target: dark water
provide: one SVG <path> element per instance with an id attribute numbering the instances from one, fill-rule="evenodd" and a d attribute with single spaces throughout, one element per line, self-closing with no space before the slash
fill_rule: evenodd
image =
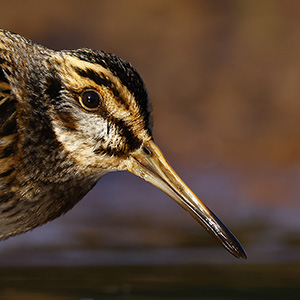
<path id="1" fill-rule="evenodd" d="M 299 299 L 300 291 L 300 264 L 256 265 L 213 265 L 202 264 L 198 265 L 166 266 L 112 266 L 90 267 L 18 267 L 0 268 L 0 299 L 11 300 L 20 299 L 27 300 L 63 300 L 76 299 L 80 300 L 111 299 L 174 299 L 178 300 L 185 299 Z"/>
<path id="2" fill-rule="evenodd" d="M 0 247 L 0 300 L 47 300 L 146 299 L 150 300 L 171 299 L 177 300 L 190 299 L 206 299 L 210 300 L 225 299 L 300 299 L 300 245 L 299 230 L 300 224 L 299 185 L 300 171 L 276 171 L 267 169 L 266 174 L 272 173 L 277 181 L 294 182 L 284 194 L 272 189 L 259 188 L 262 178 L 254 174 L 249 188 L 249 178 L 234 170 L 224 170 L 187 177 L 192 187 L 209 205 L 240 239 L 248 254 L 248 261 L 236 260 L 221 247 L 187 214 L 158 190 L 145 183 L 125 174 L 110 176 L 101 180 L 95 189 L 71 211 L 60 219 L 20 236 L 1 242 Z M 280 198 L 277 203 L 272 202 L 276 197 Z M 260 190 L 265 198 L 260 197 Z M 258 194 L 248 194 L 254 191 Z"/>

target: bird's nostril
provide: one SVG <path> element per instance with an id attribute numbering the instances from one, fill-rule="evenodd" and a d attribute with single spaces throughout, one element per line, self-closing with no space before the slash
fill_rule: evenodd
<path id="1" fill-rule="evenodd" d="M 152 155 L 152 153 L 150 149 L 145 146 L 143 148 L 144 153 L 148 155 Z"/>

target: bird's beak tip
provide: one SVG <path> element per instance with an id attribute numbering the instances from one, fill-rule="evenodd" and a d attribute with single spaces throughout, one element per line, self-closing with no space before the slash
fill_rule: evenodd
<path id="1" fill-rule="evenodd" d="M 130 157 L 130 163 L 126 169 L 149 182 L 163 191 L 168 195 L 187 211 L 204 227 L 233 255 L 238 258 L 246 259 L 247 256 L 244 250 L 238 241 L 222 222 L 217 218 L 213 212 L 208 209 L 180 178 L 171 167 L 157 146 L 152 140 L 147 140 L 141 148 L 132 153 Z"/>

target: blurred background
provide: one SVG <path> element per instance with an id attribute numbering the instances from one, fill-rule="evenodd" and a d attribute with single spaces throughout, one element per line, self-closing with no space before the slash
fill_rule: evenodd
<path id="1" fill-rule="evenodd" d="M 300 189 L 300 83 L 300 3 L 296 1 L 222 0 L 186 0 L 156 0 L 78 1 L 74 0 L 26 1 L 1 1 L 1 13 L 0 27 L 20 34 L 53 49 L 73 49 L 86 47 L 114 53 L 133 64 L 144 79 L 153 103 L 155 140 L 173 167 L 204 203 L 208 205 L 234 233 L 245 247 L 249 257 L 246 264 L 269 263 L 295 263 L 300 261 L 300 205 L 299 201 Z M 191 217 L 160 191 L 130 174 L 123 172 L 106 175 L 98 184 L 74 209 L 61 218 L 33 231 L 0 243 L 0 265 L 30 265 L 143 264 L 246 263 L 237 261 L 224 251 Z"/>

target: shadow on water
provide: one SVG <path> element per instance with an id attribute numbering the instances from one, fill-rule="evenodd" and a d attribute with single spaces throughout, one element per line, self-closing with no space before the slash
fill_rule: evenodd
<path id="1" fill-rule="evenodd" d="M 82 300 L 107 299 L 146 299 L 150 300 L 169 299 L 279 299 L 298 299 L 300 291 L 300 279 L 299 264 L 287 265 L 206 265 L 164 266 L 112 266 L 90 267 L 44 267 L 28 268 L 24 267 L 6 268 L 0 268 L 0 298 L 7 300 L 23 299 L 38 300 L 61 300 L 78 299 Z"/>

